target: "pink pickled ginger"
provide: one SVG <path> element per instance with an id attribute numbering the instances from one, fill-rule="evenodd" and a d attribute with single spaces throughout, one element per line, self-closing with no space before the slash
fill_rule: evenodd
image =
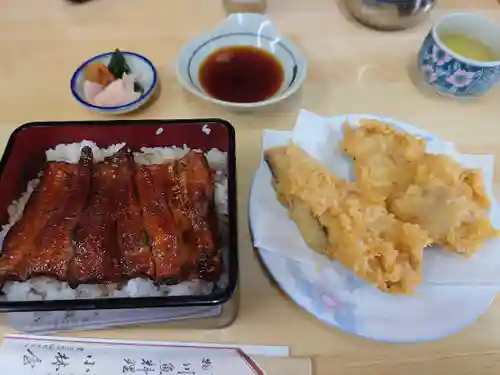
<path id="1" fill-rule="evenodd" d="M 86 100 L 92 103 L 97 95 L 104 90 L 104 86 L 100 84 L 85 80 L 83 88 Z"/>
<path id="2" fill-rule="evenodd" d="M 124 74 L 122 78 L 114 81 L 98 92 L 96 87 L 88 87 L 88 95 L 86 94 L 87 100 L 95 105 L 103 107 L 112 107 L 126 105 L 138 99 L 142 94 L 134 91 L 134 83 L 136 78 L 134 74 L 129 74 L 131 75 Z M 84 90 L 85 92 L 85 85 Z"/>

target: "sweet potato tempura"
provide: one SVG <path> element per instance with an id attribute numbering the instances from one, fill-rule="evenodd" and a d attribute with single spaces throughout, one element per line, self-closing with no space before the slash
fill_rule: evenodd
<path id="1" fill-rule="evenodd" d="M 421 282 L 422 259 L 423 248 L 429 243 L 429 239 L 424 231 L 418 226 L 400 221 L 387 211 L 383 205 L 367 203 L 361 199 L 360 193 L 354 184 L 337 178 L 325 167 L 313 159 L 298 147 L 291 144 L 284 147 L 277 147 L 265 151 L 265 159 L 272 171 L 274 177 L 273 181 L 279 201 L 288 208 L 291 216 L 311 248 L 341 262 L 359 277 L 375 285 L 383 291 L 394 293 L 408 293 Z"/>
<path id="2" fill-rule="evenodd" d="M 433 242 L 451 251 L 472 255 L 480 247 L 483 242 L 497 234 L 489 219 L 490 203 L 485 193 L 481 171 L 466 169 L 447 155 L 433 155 L 425 153 L 425 141 L 406 133 L 395 130 L 390 125 L 374 120 L 366 120 L 357 127 L 345 126 L 344 138 L 341 145 L 345 152 L 353 158 L 356 172 L 356 182 L 360 187 L 363 197 L 372 201 L 385 202 L 390 212 L 394 213 L 398 219 L 419 225 L 428 232 Z"/>

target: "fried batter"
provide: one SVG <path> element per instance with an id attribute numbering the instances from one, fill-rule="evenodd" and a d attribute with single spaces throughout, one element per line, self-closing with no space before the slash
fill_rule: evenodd
<path id="1" fill-rule="evenodd" d="M 386 124 L 375 120 L 362 120 L 359 127 L 352 127 L 346 123 L 344 127 L 344 136 L 340 146 L 346 154 L 352 157 L 354 161 L 357 183 L 364 197 L 374 202 L 382 202 L 393 193 L 405 188 L 409 184 L 413 171 L 412 164 L 425 154 L 425 140 L 416 138 L 406 133 L 396 131 Z"/>
<path id="2" fill-rule="evenodd" d="M 419 226 L 400 221 L 387 211 L 384 205 L 367 203 L 362 199 L 361 194 L 355 184 L 339 179 L 325 167 L 313 159 L 297 146 L 291 144 L 287 146 L 273 148 L 265 151 L 265 159 L 273 173 L 274 185 L 279 201 L 292 211 L 291 216 L 297 224 L 307 243 L 315 250 L 323 253 L 332 259 L 337 259 L 359 277 L 375 285 L 383 291 L 394 293 L 408 293 L 421 282 L 422 260 L 422 250 L 430 241 L 425 231 L 421 230 Z M 292 210 L 298 206 L 301 214 L 297 219 L 297 211 Z"/>
<path id="3" fill-rule="evenodd" d="M 420 225 L 423 229 L 427 230 L 434 242 L 449 250 L 470 256 L 478 250 L 483 242 L 497 235 L 497 231 L 493 228 L 489 219 L 490 202 L 486 196 L 481 171 L 464 169 L 460 164 L 448 156 L 444 155 L 432 155 L 428 154 L 419 160 L 410 185 L 404 190 L 395 195 L 389 202 L 389 208 L 399 219 Z"/>
<path id="4" fill-rule="evenodd" d="M 425 153 L 425 141 L 406 133 L 395 130 L 390 125 L 374 120 L 361 121 L 359 127 L 353 128 L 346 123 L 344 137 L 341 146 L 347 154 L 353 158 L 356 172 L 356 182 L 360 188 L 363 197 L 371 201 L 386 203 L 389 210 L 401 220 L 419 225 L 428 232 L 433 242 L 449 250 L 467 255 L 471 255 L 478 250 L 483 242 L 497 234 L 489 219 L 490 203 L 485 192 L 481 171 L 466 169 L 447 155 L 434 155 Z"/>

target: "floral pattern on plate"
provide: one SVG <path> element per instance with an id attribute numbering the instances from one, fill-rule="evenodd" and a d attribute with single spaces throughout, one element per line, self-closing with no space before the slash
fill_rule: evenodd
<path id="1" fill-rule="evenodd" d="M 279 286 L 293 301 L 325 324 L 339 329 L 346 333 L 374 340 L 386 342 L 418 342 L 436 340 L 459 331 L 472 322 L 485 311 L 494 299 L 496 291 L 490 288 L 466 287 L 440 287 L 420 290 L 420 294 L 415 296 L 393 296 L 382 293 L 373 293 L 374 289 L 351 274 L 320 271 L 304 264 L 286 258 L 265 250 L 258 249 L 263 263 Z"/>
<path id="2" fill-rule="evenodd" d="M 439 46 L 434 39 L 431 31 L 425 39 L 421 48 L 418 54 L 418 66 L 425 81 L 442 94 L 459 97 L 479 96 L 490 90 L 500 79 L 500 66 L 483 67 L 462 61 L 453 56 Z"/>
<path id="3" fill-rule="evenodd" d="M 355 313 L 356 305 L 347 299 L 345 294 L 337 293 L 330 288 L 325 278 L 321 277 L 317 279 L 313 280 L 303 273 L 298 263 L 294 261 L 287 261 L 287 267 L 290 273 L 294 278 L 297 287 L 304 295 L 308 296 L 311 307 L 321 315 L 333 320 L 340 326 L 341 326 L 348 332 L 356 334 L 356 318 Z M 359 286 L 364 283 L 354 276 L 350 275 L 344 279 L 345 291 L 350 292 L 354 291 Z"/>

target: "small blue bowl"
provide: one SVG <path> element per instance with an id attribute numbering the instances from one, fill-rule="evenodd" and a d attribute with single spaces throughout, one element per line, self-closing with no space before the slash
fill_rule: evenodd
<path id="1" fill-rule="evenodd" d="M 81 64 L 72 76 L 70 86 L 72 95 L 81 105 L 90 110 L 100 112 L 106 114 L 121 114 L 133 111 L 146 104 L 154 92 L 157 85 L 158 79 L 157 71 L 152 62 L 142 55 L 132 52 L 121 51 L 129 66 L 132 72 L 139 76 L 138 81 L 144 89 L 144 93 L 136 100 L 121 106 L 109 107 L 98 106 L 90 103 L 85 99 L 84 90 L 84 70 L 87 65 L 96 61 L 108 65 L 113 52 L 104 53 L 93 57 Z"/>
<path id="2" fill-rule="evenodd" d="M 500 80 L 500 60 L 482 62 L 469 59 L 452 51 L 442 43 L 439 36 L 445 34 L 461 34 L 480 41 L 489 46 L 497 55 L 500 59 L 500 26 L 481 15 L 470 13 L 455 13 L 446 16 L 436 23 L 426 37 L 418 54 L 418 67 L 426 83 L 433 87 L 438 93 L 456 98 L 476 97 L 485 94 Z"/>

